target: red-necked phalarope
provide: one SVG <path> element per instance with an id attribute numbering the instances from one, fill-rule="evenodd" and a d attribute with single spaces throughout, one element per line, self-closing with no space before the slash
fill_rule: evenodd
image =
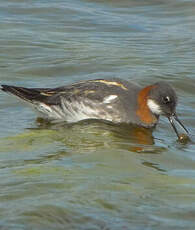
<path id="1" fill-rule="evenodd" d="M 157 123 L 160 115 L 165 115 L 169 120 L 178 137 L 180 136 L 173 122 L 173 118 L 188 132 L 187 130 L 178 118 L 176 112 L 177 97 L 175 92 L 171 86 L 165 82 L 159 82 L 142 88 L 139 86 L 128 81 L 116 78 L 111 79 L 101 79 L 82 81 L 70 85 L 54 88 L 28 88 L 4 85 L 2 85 L 2 90 L 11 93 L 32 105 L 38 112 L 49 120 L 60 121 L 75 122 L 86 119 L 101 119 L 111 121 L 117 123 L 130 123 L 135 124 L 149 128 L 154 127 Z"/>

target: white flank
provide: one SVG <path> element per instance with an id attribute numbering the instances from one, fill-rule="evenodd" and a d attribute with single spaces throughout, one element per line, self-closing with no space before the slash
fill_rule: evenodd
<path id="1" fill-rule="evenodd" d="M 159 115 L 160 115 L 162 111 L 159 105 L 153 100 L 152 99 L 148 99 L 147 102 L 147 104 L 152 113 Z"/>
<path id="2" fill-rule="evenodd" d="M 104 98 L 104 103 L 98 103 L 91 101 L 67 101 L 66 99 L 62 98 L 61 99 L 61 105 L 47 105 L 43 103 L 36 103 L 30 104 L 40 113 L 38 114 L 52 121 L 53 122 L 61 122 L 59 121 L 76 122 L 81 120 L 90 119 L 102 119 L 106 120 L 113 121 L 113 114 L 108 111 L 105 110 L 106 108 L 110 110 L 114 109 L 113 108 L 112 104 L 108 104 L 111 102 L 118 97 L 116 96 L 118 95 L 110 95 Z M 121 118 L 121 116 L 117 113 L 116 112 L 114 119 L 116 122 L 120 122 Z"/>
<path id="3" fill-rule="evenodd" d="M 94 108 L 92 108 L 86 105 L 82 102 L 79 102 L 75 101 L 71 103 L 66 101 L 62 99 L 61 104 L 62 102 L 62 105 L 63 111 L 62 111 L 64 119 L 65 120 L 68 122 L 74 122 L 82 120 L 94 118 L 98 118 L 98 110 L 97 112 L 95 108 L 98 106 L 94 106 Z"/>
<path id="4" fill-rule="evenodd" d="M 106 96 L 103 101 L 103 103 L 107 103 L 105 104 L 110 103 L 118 97 L 117 95 L 108 95 L 110 96 Z"/>
<path id="5" fill-rule="evenodd" d="M 35 103 L 31 105 L 36 109 L 36 110 L 39 114 L 39 115 L 49 119 L 61 119 L 62 116 L 61 115 L 58 110 L 57 111 L 54 107 L 46 105 L 47 104 L 41 103 Z"/>

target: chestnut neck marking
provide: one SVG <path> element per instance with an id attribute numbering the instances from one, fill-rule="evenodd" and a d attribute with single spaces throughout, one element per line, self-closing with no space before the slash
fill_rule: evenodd
<path id="1" fill-rule="evenodd" d="M 158 119 L 150 110 L 147 104 L 148 97 L 150 90 L 156 87 L 157 86 L 151 85 L 150 85 L 141 90 L 138 95 L 138 108 L 136 112 L 141 121 L 147 125 L 155 124 L 156 123 Z"/>

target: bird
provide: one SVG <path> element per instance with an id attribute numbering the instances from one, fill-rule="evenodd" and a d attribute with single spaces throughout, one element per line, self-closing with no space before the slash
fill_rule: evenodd
<path id="1" fill-rule="evenodd" d="M 143 87 L 133 82 L 118 78 L 102 79 L 96 79 L 80 81 L 67 85 L 54 88 L 28 88 L 9 85 L 1 85 L 1 90 L 14 95 L 31 105 L 38 113 L 42 117 L 52 122 L 58 122 L 65 121 L 69 123 L 74 123 L 82 120 L 91 119 L 96 119 L 110 121 L 114 123 L 127 123 L 140 126 L 147 128 L 154 128 L 158 123 L 160 115 L 167 117 L 177 136 L 180 137 L 175 125 L 174 120 L 178 122 L 183 129 L 188 133 L 188 131 L 178 117 L 176 113 L 176 108 L 178 99 L 174 90 L 166 81 L 160 81 Z"/>

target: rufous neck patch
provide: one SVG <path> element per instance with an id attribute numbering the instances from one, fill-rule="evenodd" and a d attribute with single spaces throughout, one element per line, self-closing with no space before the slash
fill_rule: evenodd
<path id="1" fill-rule="evenodd" d="M 151 89 L 152 89 L 157 86 L 151 85 L 146 87 L 139 92 L 137 101 L 138 103 L 138 108 L 136 112 L 141 121 L 147 125 L 153 124 L 157 122 L 158 119 L 157 118 L 149 109 L 147 103 L 148 96 Z"/>

